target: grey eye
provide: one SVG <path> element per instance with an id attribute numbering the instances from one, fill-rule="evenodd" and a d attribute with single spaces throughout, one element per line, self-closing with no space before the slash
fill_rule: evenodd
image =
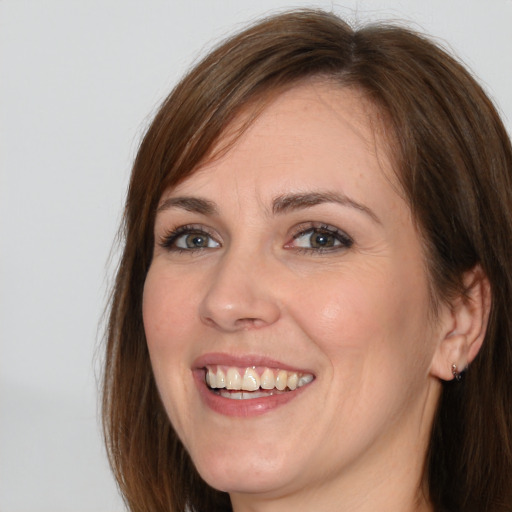
<path id="1" fill-rule="evenodd" d="M 293 245 L 297 247 L 309 249 L 322 249 L 331 248 L 348 245 L 344 238 L 342 239 L 341 235 L 324 229 L 312 228 L 296 236 Z"/>
<path id="2" fill-rule="evenodd" d="M 309 243 L 312 248 L 319 248 L 332 247 L 336 245 L 340 245 L 340 241 L 336 239 L 334 235 L 329 233 L 321 232 L 317 232 L 309 234 Z"/>
<path id="3" fill-rule="evenodd" d="M 202 232 L 188 232 L 176 237 L 174 243 L 177 248 L 184 249 L 191 249 L 212 248 L 219 247 L 220 244 L 217 242 L 207 234 Z"/>

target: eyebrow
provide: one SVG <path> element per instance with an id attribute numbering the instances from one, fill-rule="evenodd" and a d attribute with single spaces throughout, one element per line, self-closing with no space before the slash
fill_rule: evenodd
<path id="1" fill-rule="evenodd" d="M 305 209 L 317 205 L 325 203 L 335 203 L 357 209 L 370 217 L 375 223 L 382 224 L 377 215 L 368 207 L 353 200 L 346 195 L 333 192 L 314 192 L 310 193 L 286 194 L 275 198 L 273 202 L 273 206 L 272 210 L 274 215 L 282 214 L 291 211 Z"/>
<path id="2" fill-rule="evenodd" d="M 213 215 L 218 213 L 218 211 L 215 203 L 205 199 L 193 197 L 178 197 L 174 198 L 167 198 L 157 209 L 157 213 L 171 208 L 179 208 L 188 211 L 205 215 Z"/>
<path id="3" fill-rule="evenodd" d="M 364 213 L 377 223 L 382 224 L 377 215 L 368 207 L 353 200 L 346 195 L 333 192 L 313 192 L 311 193 L 306 193 L 286 194 L 275 197 L 272 203 L 272 214 L 278 215 L 297 210 L 306 209 L 320 204 L 329 203 L 334 203 L 353 208 Z M 218 214 L 218 209 L 215 202 L 201 198 L 185 196 L 183 197 L 167 198 L 157 209 L 157 213 L 172 208 L 177 208 L 207 216 Z"/>

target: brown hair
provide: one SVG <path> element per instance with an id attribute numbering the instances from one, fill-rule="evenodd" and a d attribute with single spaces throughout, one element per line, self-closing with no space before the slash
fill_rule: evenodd
<path id="1" fill-rule="evenodd" d="M 388 120 L 397 174 L 425 242 L 425 253 L 436 297 L 441 301 L 463 291 L 462 274 L 478 263 L 491 281 L 492 307 L 484 346 L 461 383 L 445 382 L 433 429 L 426 468 L 430 497 L 437 511 L 512 511 L 512 380 L 512 317 L 509 306 L 512 289 L 512 149 L 506 132 L 490 100 L 467 71 L 448 54 L 422 36 L 400 27 L 376 25 L 354 30 L 335 15 L 315 10 L 292 11 L 264 20 L 223 43 L 188 74 L 164 102 L 143 139 L 133 169 L 124 216 L 123 233 L 125 244 L 111 300 L 104 380 L 103 422 L 110 461 L 130 511 L 231 511 L 228 495 L 210 488 L 202 481 L 164 413 L 153 378 L 143 328 L 141 303 L 144 281 L 152 259 L 154 214 L 162 192 L 190 175 L 209 155 L 226 127 L 248 103 L 315 75 L 364 91 Z"/>

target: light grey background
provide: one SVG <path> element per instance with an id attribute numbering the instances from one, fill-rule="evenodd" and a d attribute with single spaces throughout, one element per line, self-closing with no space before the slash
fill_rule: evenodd
<path id="1" fill-rule="evenodd" d="M 144 0 L 2 0 L 0 8 L 0 512 L 117 512 L 124 510 L 105 460 L 97 416 L 97 363 L 95 357 L 102 336 L 98 327 L 114 263 L 107 263 L 119 220 L 131 163 L 141 134 L 156 106 L 188 66 L 212 44 L 253 18 L 284 7 L 315 5 L 330 8 L 352 20 L 401 19 L 446 41 L 475 72 L 503 111 L 510 134 L 512 118 L 512 0 L 352 0 L 342 3 L 268 0 Z"/>

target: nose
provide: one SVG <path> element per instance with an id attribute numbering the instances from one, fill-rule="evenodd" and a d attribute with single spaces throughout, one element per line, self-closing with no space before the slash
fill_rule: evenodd
<path id="1" fill-rule="evenodd" d="M 270 264 L 266 264 L 263 258 L 255 255 L 247 257 L 234 254 L 226 254 L 212 270 L 210 280 L 200 305 L 200 316 L 203 323 L 223 331 L 230 332 L 261 328 L 275 323 L 280 317 L 281 309 L 275 293 L 274 278 Z"/>

